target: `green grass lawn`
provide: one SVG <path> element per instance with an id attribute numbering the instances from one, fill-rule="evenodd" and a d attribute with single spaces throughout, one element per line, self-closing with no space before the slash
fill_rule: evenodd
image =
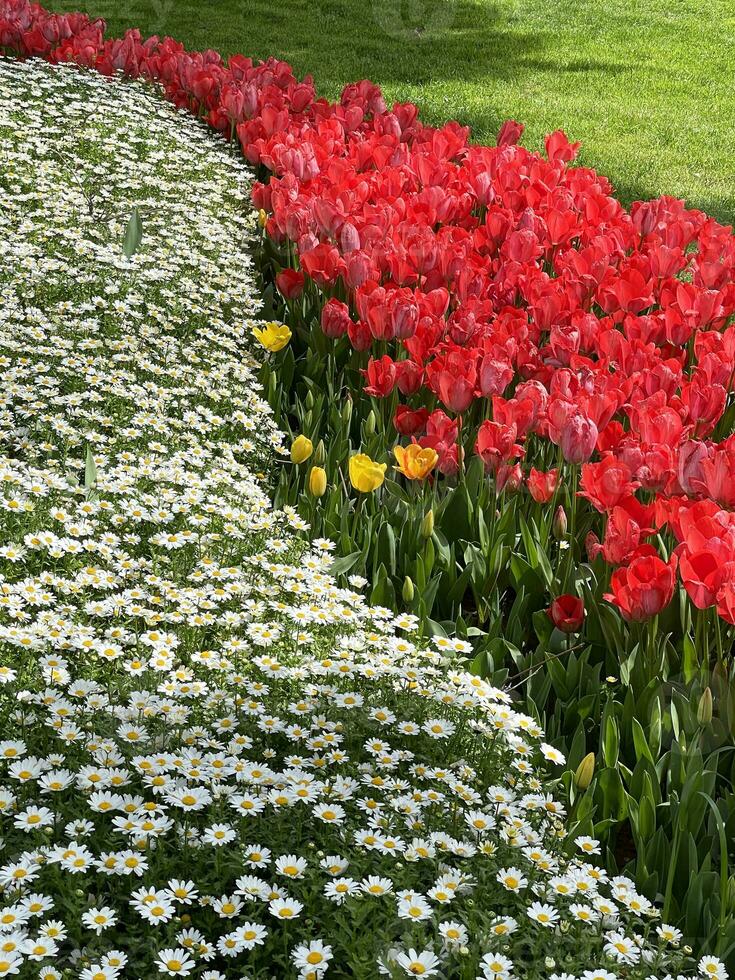
<path id="1" fill-rule="evenodd" d="M 261 0 L 48 0 L 54 10 L 80 9 L 104 17 L 115 34 L 135 25 L 145 33 L 172 34 L 192 48 L 213 47 L 225 53 L 241 52 L 261 59 L 271 54 L 288 60 L 299 74 L 313 73 L 320 93 L 334 97 L 343 84 L 366 76 L 382 85 L 388 98 L 416 101 L 425 120 L 438 123 L 452 117 L 472 126 L 475 139 L 490 140 L 502 120 L 511 116 L 527 124 L 526 145 L 538 148 L 545 133 L 560 127 L 584 144 L 581 161 L 608 174 L 624 201 L 666 193 L 678 196 L 730 223 L 735 219 L 735 103 L 733 99 L 732 49 L 735 42 L 735 7 L 727 0 L 538 0 Z"/>

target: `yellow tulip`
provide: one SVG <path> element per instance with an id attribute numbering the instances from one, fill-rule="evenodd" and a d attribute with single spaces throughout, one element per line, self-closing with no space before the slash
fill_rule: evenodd
<path id="1" fill-rule="evenodd" d="M 398 464 L 396 468 L 409 480 L 418 480 L 425 479 L 438 462 L 438 453 L 432 448 L 423 448 L 416 442 L 406 447 L 396 446 L 393 451 Z"/>
<path id="2" fill-rule="evenodd" d="M 290 329 L 284 324 L 273 322 L 268 322 L 263 329 L 254 329 L 253 332 L 255 336 L 266 350 L 274 353 L 283 349 L 288 343 L 292 335 Z"/>
<path id="3" fill-rule="evenodd" d="M 384 481 L 387 464 L 374 462 L 368 455 L 361 453 L 351 457 L 349 461 L 349 475 L 352 486 L 361 493 L 368 493 L 377 489 Z"/>
<path id="4" fill-rule="evenodd" d="M 590 752 L 582 759 L 575 772 L 574 781 L 577 787 L 583 791 L 587 789 L 592 781 L 595 765 L 595 757 L 594 753 Z"/>
<path id="5" fill-rule="evenodd" d="M 312 441 L 303 435 L 299 435 L 294 440 L 291 447 L 291 461 L 295 464 L 299 464 L 306 461 L 311 455 L 313 451 L 313 445 Z"/>
<path id="6" fill-rule="evenodd" d="M 326 492 L 327 484 L 327 476 L 325 471 L 322 467 L 314 466 L 310 469 L 308 484 L 309 491 L 313 497 L 321 497 Z"/>
<path id="7" fill-rule="evenodd" d="M 706 726 L 711 723 L 713 714 L 713 699 L 710 687 L 706 687 L 699 700 L 697 711 L 697 718 L 699 725 Z"/>
<path id="8" fill-rule="evenodd" d="M 260 227 L 263 228 L 266 226 L 268 217 L 264 209 L 260 209 L 258 213 L 258 222 Z"/>

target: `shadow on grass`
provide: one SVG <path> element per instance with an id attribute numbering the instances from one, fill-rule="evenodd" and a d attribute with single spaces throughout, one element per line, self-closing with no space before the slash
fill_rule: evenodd
<path id="1" fill-rule="evenodd" d="M 507 78 L 520 72 L 537 70 L 541 64 L 532 60 L 552 37 L 551 32 L 524 29 L 522 20 L 483 0 L 282 0 L 278 5 L 266 0 L 115 0 L 48 0 L 53 10 L 83 9 L 91 15 L 105 18 L 111 35 L 118 35 L 131 26 L 138 26 L 146 34 L 170 34 L 194 49 L 215 48 L 224 54 L 241 53 L 259 58 L 274 56 L 289 61 L 299 74 L 313 73 L 319 87 L 341 85 L 347 80 L 380 74 L 380 83 L 413 85 L 447 80 L 472 82 L 488 77 Z M 581 61 L 575 70 L 616 70 L 612 65 L 585 66 Z"/>

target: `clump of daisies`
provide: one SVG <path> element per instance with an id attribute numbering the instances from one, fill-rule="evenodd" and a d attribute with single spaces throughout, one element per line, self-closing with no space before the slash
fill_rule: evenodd
<path id="1" fill-rule="evenodd" d="M 0 475 L 0 977 L 87 980 L 192 976 L 198 980 L 441 977 L 462 980 L 613 980 L 726 975 L 719 960 L 689 961 L 680 936 L 624 876 L 611 879 L 595 862 L 597 841 L 565 837 L 565 809 L 553 796 L 545 766 L 564 762 L 532 719 L 516 710 L 506 693 L 454 666 L 466 651 L 460 641 L 417 642 L 415 618 L 367 605 L 358 579 L 341 586 L 330 576 L 332 544 L 309 538 L 297 514 L 272 510 L 266 476 L 283 444 L 256 384 L 249 341 L 258 310 L 248 248 L 253 222 L 247 203 L 248 172 L 224 145 L 142 86 L 36 63 L 0 63 L 0 183 L 9 206 L 0 211 L 6 259 L 0 271 L 0 357 L 3 369 Z"/>

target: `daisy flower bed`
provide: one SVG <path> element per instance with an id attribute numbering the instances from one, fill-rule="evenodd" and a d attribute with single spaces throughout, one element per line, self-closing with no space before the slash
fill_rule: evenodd
<path id="1" fill-rule="evenodd" d="M 251 173 L 223 142 L 143 85 L 36 62 L 0 61 L 0 179 L 3 188 L 0 347 L 3 368 L 0 593 L 0 977 L 89 980 L 189 975 L 201 980 L 403 976 L 607 980 L 726 974 L 714 957 L 690 962 L 687 948 L 625 877 L 611 879 L 594 863 L 598 845 L 590 838 L 568 839 L 546 764 L 564 762 L 531 718 L 515 710 L 508 694 L 453 666 L 463 642 L 416 640 L 417 618 L 366 604 L 358 577 L 341 589 L 330 575 L 333 551 L 291 509 L 273 510 L 268 492 L 284 446 L 255 380 L 252 332 L 260 324 L 248 250 L 256 221 L 248 203 Z"/>

